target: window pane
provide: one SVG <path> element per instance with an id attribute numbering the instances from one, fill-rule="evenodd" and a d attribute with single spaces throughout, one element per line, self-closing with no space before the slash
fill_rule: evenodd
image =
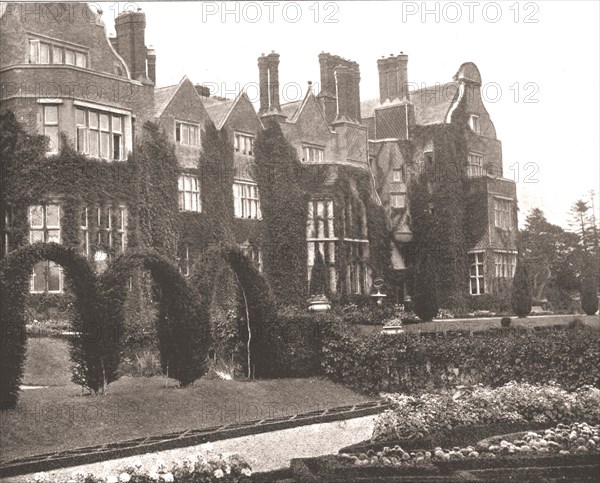
<path id="1" fill-rule="evenodd" d="M 35 205 L 30 207 L 30 227 L 43 227 L 43 206 L 39 205 Z"/>
<path id="2" fill-rule="evenodd" d="M 52 262 L 48 262 L 48 291 L 60 291 L 60 267 Z"/>
<path id="3" fill-rule="evenodd" d="M 89 120 L 89 124 L 90 128 L 94 129 L 98 129 L 99 122 L 98 119 L 98 113 L 96 112 L 90 111 L 88 114 Z"/>
<path id="4" fill-rule="evenodd" d="M 59 227 L 60 225 L 59 214 L 60 210 L 58 205 L 47 205 L 46 210 L 46 223 L 48 227 Z"/>
<path id="5" fill-rule="evenodd" d="M 75 65 L 75 52 L 69 49 L 65 49 L 65 64 L 71 65 Z"/>
<path id="6" fill-rule="evenodd" d="M 49 45 L 44 43 L 40 43 L 40 63 L 45 64 L 49 64 L 50 62 L 50 47 Z"/>
<path id="7" fill-rule="evenodd" d="M 181 191 L 184 189 L 184 178 L 183 176 L 179 176 L 178 181 L 178 190 Z"/>
<path id="8" fill-rule="evenodd" d="M 99 155 L 99 132 L 97 131 L 90 131 L 89 134 L 89 153 L 91 156 L 98 157 Z"/>
<path id="9" fill-rule="evenodd" d="M 109 116 L 106 114 L 100 114 L 100 127 L 102 131 L 108 131 L 109 129 Z"/>
<path id="10" fill-rule="evenodd" d="M 48 230 L 47 233 L 47 238 L 46 242 L 51 243 L 60 243 L 60 230 Z"/>
<path id="11" fill-rule="evenodd" d="M 52 63 L 57 64 L 62 64 L 63 62 L 63 49 L 60 47 L 54 46 L 52 50 Z"/>
<path id="12" fill-rule="evenodd" d="M 39 60 L 39 41 L 35 40 L 31 40 L 33 41 L 30 41 L 30 50 L 29 59 L 30 63 L 38 64 Z"/>
<path id="13" fill-rule="evenodd" d="M 86 119 L 85 121 L 86 115 L 86 111 L 83 109 L 76 109 L 76 119 L 77 125 L 81 126 L 85 126 L 86 124 Z"/>
<path id="14" fill-rule="evenodd" d="M 58 124 L 58 106 L 54 105 L 46 105 L 48 106 L 44 106 L 44 122 L 46 125 L 50 124 L 55 125 L 53 124 Z"/>
<path id="15" fill-rule="evenodd" d="M 112 119 L 112 131 L 118 133 L 122 132 L 121 131 L 121 117 L 117 116 L 113 116 Z"/>
<path id="16" fill-rule="evenodd" d="M 76 55 L 76 65 L 83 68 L 87 67 L 87 58 L 85 54 L 77 52 Z"/>
<path id="17" fill-rule="evenodd" d="M 101 148 L 100 157 L 104 158 L 108 158 L 109 156 L 110 133 L 106 132 L 101 132 Z"/>
<path id="18" fill-rule="evenodd" d="M 122 136 L 119 134 L 113 134 L 113 154 L 112 158 L 116 160 L 118 160 L 122 159 L 122 143 L 121 145 Z"/>
<path id="19" fill-rule="evenodd" d="M 44 134 L 49 138 L 49 149 L 48 147 L 50 153 L 58 153 L 58 126 L 46 126 L 44 130 Z"/>
<path id="20" fill-rule="evenodd" d="M 82 227 L 87 227 L 88 225 L 88 211 L 87 207 L 83 207 L 81 211 L 81 220 L 80 222 Z"/>
<path id="21" fill-rule="evenodd" d="M 45 291 L 45 271 L 47 262 L 39 262 L 34 265 L 33 273 L 32 290 L 36 292 L 41 292 Z"/>
<path id="22" fill-rule="evenodd" d="M 30 243 L 42 242 L 46 241 L 44 239 L 44 231 L 42 230 L 30 230 Z"/>

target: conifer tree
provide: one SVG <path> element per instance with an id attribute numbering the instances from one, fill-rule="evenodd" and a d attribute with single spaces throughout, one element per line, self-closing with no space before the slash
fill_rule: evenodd
<path id="1" fill-rule="evenodd" d="M 526 264 L 523 258 L 519 256 L 512 285 L 511 302 L 512 311 L 519 317 L 526 317 L 531 312 L 532 304 L 531 290 L 528 272 Z"/>

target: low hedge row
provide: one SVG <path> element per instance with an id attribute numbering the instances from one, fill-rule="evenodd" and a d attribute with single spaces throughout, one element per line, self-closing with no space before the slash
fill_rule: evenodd
<path id="1" fill-rule="evenodd" d="M 462 384 L 480 383 L 494 387 L 513 381 L 536 383 L 555 381 L 563 387 L 570 390 L 586 385 L 600 387 L 600 332 L 592 328 L 527 330 L 519 328 L 473 333 L 440 333 L 426 337 L 415 334 L 360 334 L 341 323 L 335 321 L 321 327 L 322 355 L 322 367 L 325 374 L 334 381 L 342 383 L 364 393 L 374 394 L 384 391 L 419 393 L 440 388 L 450 388 Z"/>

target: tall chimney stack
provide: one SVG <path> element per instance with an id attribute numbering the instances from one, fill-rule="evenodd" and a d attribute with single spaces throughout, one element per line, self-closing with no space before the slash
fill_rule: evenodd
<path id="1" fill-rule="evenodd" d="M 259 78 L 259 87 L 260 105 L 258 114 L 261 115 L 265 113 L 269 110 L 269 67 L 268 58 L 263 54 L 258 58 Z"/>
<path id="2" fill-rule="evenodd" d="M 269 110 L 280 111 L 279 86 L 278 65 L 279 67 L 279 54 L 273 52 L 267 56 L 268 60 L 269 72 L 269 87 L 270 101 Z"/>
<path id="3" fill-rule="evenodd" d="M 116 41 L 116 46 L 118 52 L 128 65 L 132 79 L 137 80 L 141 77 L 143 79 L 147 78 L 147 74 L 146 65 L 147 55 L 145 43 L 145 30 L 146 22 L 145 13 L 139 11 L 135 12 L 125 12 L 121 14 L 115 19 Z"/>
<path id="4" fill-rule="evenodd" d="M 351 92 L 351 76 L 352 74 L 349 68 L 345 65 L 338 65 L 335 69 L 335 77 L 337 96 L 337 113 L 336 122 L 341 121 L 348 121 L 350 117 L 351 101 L 350 90 Z"/>
<path id="5" fill-rule="evenodd" d="M 388 98 L 388 72 L 387 74 L 388 66 L 387 59 L 383 58 L 377 61 L 379 76 L 380 101 L 382 105 Z"/>
<path id="6" fill-rule="evenodd" d="M 148 77 L 156 86 L 156 54 L 154 48 L 149 47 L 147 51 L 147 63 Z"/>
<path id="7" fill-rule="evenodd" d="M 403 101 L 404 97 L 409 98 L 407 65 L 408 63 L 408 56 L 402 52 L 398 56 L 391 55 L 387 58 L 378 59 L 379 82 L 380 90 L 380 103 L 384 103 L 387 100 L 392 101 L 397 98 Z"/>

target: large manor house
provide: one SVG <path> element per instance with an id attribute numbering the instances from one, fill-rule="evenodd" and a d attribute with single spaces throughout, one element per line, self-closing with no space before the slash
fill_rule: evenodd
<path id="1" fill-rule="evenodd" d="M 368 179 L 369 199 L 384 209 L 389 234 L 390 275 L 386 281 L 388 300 L 401 303 L 410 296 L 414 250 L 409 183 L 421 170 L 436 170 L 445 130 L 460 135 L 466 147 L 465 158 L 455 160 L 467 178 L 465 197 L 477 192 L 477 205 L 467 205 L 484 219 L 485 227 L 466 249 L 469 263 L 465 288 L 472 297 L 492 292 L 498 281 L 512 278 L 516 266 L 517 203 L 515 182 L 503 177 L 502 147 L 481 96 L 482 77 L 475 63 L 465 61 L 447 81 L 430 88 L 412 89 L 408 72 L 408 55 L 402 53 L 380 58 L 374 51 L 372 66 L 359 66 L 356 62 L 328 53 L 314 53 L 320 68 L 320 78 L 299 102 L 281 103 L 279 73 L 289 61 L 275 52 L 257 55 L 257 77 L 260 99 L 256 106 L 244 91 L 231 100 L 213 95 L 207 87 L 184 76 L 177 85 L 157 86 L 155 77 L 161 61 L 145 41 L 145 13 L 141 11 L 123 12 L 115 20 L 116 36 L 110 38 L 98 12 L 86 3 L 56 4 L 3 4 L 0 14 L 1 29 L 0 62 L 0 112 L 11 111 L 27 131 L 49 137 L 48 157 L 58 153 L 62 137 L 84 156 L 109 163 L 128 163 L 144 124 L 150 121 L 159 125 L 174 146 L 180 169 L 177 191 L 180 212 L 189 217 L 203 217 L 203 191 L 198 166 L 206 123 L 212 120 L 217 130 L 227 134 L 234 151 L 234 179 L 229 194 L 233 198 L 235 242 L 263 273 L 266 254 L 260 187 L 253 175 L 256 137 L 271 123 L 277 123 L 304 166 L 322 166 L 333 181 L 318 184 L 310 195 L 306 224 L 306 272 L 307 286 L 319 251 L 326 265 L 329 291 L 332 295 L 372 294 L 375 275 L 369 262 L 377 249 L 369 232 L 368 211 L 358 186 Z M 91 241 L 101 236 L 112 252 L 126 251 L 132 230 L 128 224 L 129 205 L 116 198 L 108 204 L 82 206 L 76 234 L 80 251 L 100 265 L 104 259 Z M 26 211 L 14 211 L 9 198 L 3 202 L 3 255 L 19 247 L 11 233 L 17 217 L 27 217 L 30 242 L 62 242 L 65 236 L 63 193 L 43 190 Z M 63 270 L 51 262 L 38 263 L 31 278 L 31 293 L 63 292 Z M 177 261 L 182 273 L 187 276 L 205 244 L 201 234 L 180 233 Z M 360 68 L 379 72 L 379 95 L 373 99 L 360 100 Z M 65 21 L 58 22 L 43 14 L 46 8 L 64 9 Z M 338 177 L 347 177 L 343 195 L 334 192 Z"/>

